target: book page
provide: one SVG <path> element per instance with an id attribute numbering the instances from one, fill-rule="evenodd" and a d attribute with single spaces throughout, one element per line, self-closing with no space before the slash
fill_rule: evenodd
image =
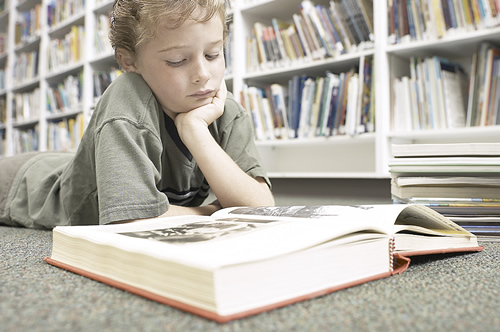
<path id="1" fill-rule="evenodd" d="M 58 226 L 54 231 L 65 235 L 119 248 L 123 250 L 142 254 L 210 270 L 222 266 L 266 259 L 302 250 L 340 239 L 339 244 L 349 242 L 345 237 L 366 230 L 366 226 L 361 223 L 343 222 L 333 225 L 330 220 L 305 218 L 284 218 L 265 216 L 258 218 L 242 215 L 235 216 L 224 215 L 217 217 L 188 216 L 152 219 L 118 225 L 96 226 Z M 388 238 L 387 234 L 376 232 L 367 232 L 373 239 Z"/>
<path id="2" fill-rule="evenodd" d="M 377 230 L 389 234 L 393 234 L 404 229 L 410 229 L 409 225 L 416 226 L 411 230 L 429 234 L 470 234 L 466 230 L 457 225 L 445 217 L 429 208 L 422 205 L 386 204 L 374 205 L 345 206 L 337 205 L 311 206 L 291 206 L 263 207 L 253 208 L 249 207 L 226 209 L 217 212 L 213 215 L 219 217 L 223 215 L 238 216 L 252 216 L 252 218 L 266 218 L 269 216 L 276 218 L 295 218 L 318 219 L 329 220 L 330 222 L 356 224 L 363 226 L 367 229 Z M 432 230 L 430 232 L 424 229 Z"/>
<path id="3" fill-rule="evenodd" d="M 219 218 L 226 216 L 233 217 L 246 217 L 254 219 L 267 218 L 271 217 L 280 220 L 286 220 L 292 218 L 297 219 L 320 220 L 326 220 L 331 223 L 335 223 L 335 227 L 341 228 L 343 224 L 350 225 L 355 225 L 360 228 L 382 232 L 388 234 L 392 234 L 392 229 L 397 217 L 406 206 L 402 205 L 381 204 L 379 205 L 329 205 L 307 206 L 285 206 L 263 207 L 243 207 L 223 209 L 213 214 L 214 217 Z"/>
<path id="4" fill-rule="evenodd" d="M 432 230 L 438 233 L 447 234 L 465 235 L 467 236 L 472 235 L 467 231 L 447 218 L 431 209 L 421 205 L 410 205 L 405 208 L 398 217 L 396 223 L 397 228 L 399 231 L 405 229 L 418 231 L 418 228 L 414 227 L 407 227 L 410 226 L 418 226 L 421 228 Z"/>

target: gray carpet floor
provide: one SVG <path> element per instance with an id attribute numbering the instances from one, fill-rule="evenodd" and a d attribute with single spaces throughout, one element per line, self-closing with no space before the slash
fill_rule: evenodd
<path id="1" fill-rule="evenodd" d="M 403 274 L 371 282 L 321 297 L 222 325 L 128 293 L 49 265 L 42 259 L 51 255 L 51 231 L 0 227 L 0 331 L 343 331 L 500 331 L 500 243 L 484 242 L 485 250 L 479 253 L 438 255 L 414 257 L 408 270 Z"/>

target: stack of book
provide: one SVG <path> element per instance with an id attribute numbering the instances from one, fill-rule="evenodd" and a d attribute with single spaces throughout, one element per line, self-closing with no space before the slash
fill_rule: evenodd
<path id="1" fill-rule="evenodd" d="M 414 204 L 424 204 L 441 213 L 460 225 L 484 239 L 493 240 L 500 240 L 500 143 L 445 143 L 441 144 L 393 144 L 392 149 L 392 158 L 389 165 L 391 176 L 391 195 L 395 203 Z"/>

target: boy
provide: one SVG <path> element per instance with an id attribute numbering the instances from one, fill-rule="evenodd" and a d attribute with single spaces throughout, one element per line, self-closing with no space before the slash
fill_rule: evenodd
<path id="1" fill-rule="evenodd" d="M 39 153 L 0 160 L 0 172 L 9 168 L 14 175 L 0 173 L 0 185 L 8 187 L 0 190 L 0 223 L 19 226 L 52 228 L 57 225 L 104 224 L 165 216 L 188 214 L 208 215 L 223 207 L 247 205 L 274 205 L 274 200 L 270 190 L 270 183 L 259 161 L 253 138 L 253 131 L 248 114 L 227 92 L 224 80 L 223 46 L 225 35 L 225 12 L 223 0 L 116 0 L 113 9 L 110 36 L 117 60 L 125 72 L 110 85 L 101 98 L 75 155 L 66 153 Z M 207 196 L 209 186 L 217 198 L 212 204 L 200 206 Z"/>

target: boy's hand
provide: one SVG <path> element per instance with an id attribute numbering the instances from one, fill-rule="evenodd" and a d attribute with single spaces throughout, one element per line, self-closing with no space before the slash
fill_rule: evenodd
<path id="1" fill-rule="evenodd" d="M 224 80 L 223 79 L 221 85 L 211 103 L 199 107 L 185 113 L 180 113 L 176 115 L 175 122 L 180 137 L 183 139 L 183 134 L 191 129 L 195 129 L 201 126 L 206 128 L 214 121 L 222 115 L 224 111 L 224 107 L 227 95 L 227 88 Z"/>

